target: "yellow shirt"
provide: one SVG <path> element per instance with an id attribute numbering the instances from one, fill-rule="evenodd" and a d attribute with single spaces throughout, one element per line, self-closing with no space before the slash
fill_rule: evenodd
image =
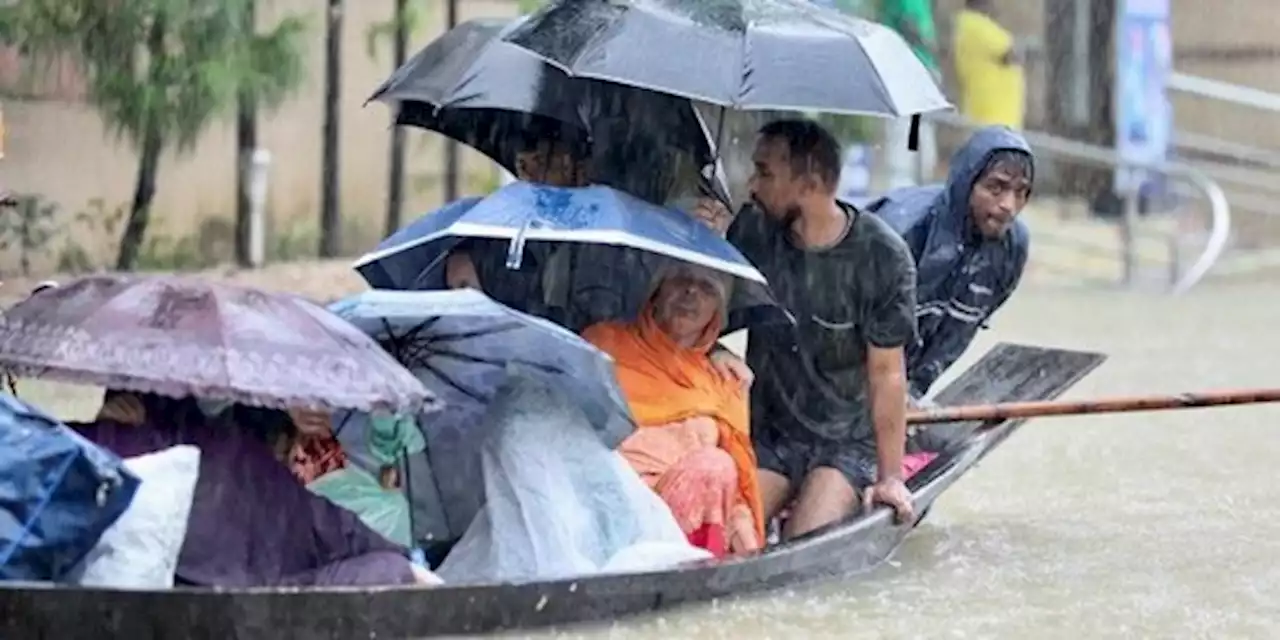
<path id="1" fill-rule="evenodd" d="M 1025 83 L 1022 65 L 1005 65 L 1001 61 L 1014 44 L 1013 36 L 990 17 L 977 11 L 963 9 L 954 18 L 953 48 L 957 78 L 961 93 L 959 106 L 962 114 L 967 118 L 981 125 L 1002 124 L 1017 130 L 1022 128 L 1025 102 Z"/>

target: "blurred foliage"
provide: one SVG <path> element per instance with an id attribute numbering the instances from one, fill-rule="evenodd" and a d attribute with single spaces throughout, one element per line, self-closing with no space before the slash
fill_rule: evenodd
<path id="1" fill-rule="evenodd" d="M 84 246 L 78 242 L 76 238 L 87 238 L 93 240 L 114 237 L 128 212 L 126 206 L 107 207 L 103 199 L 93 199 L 88 204 L 87 210 L 77 213 L 69 225 L 63 229 L 63 245 L 58 255 L 56 266 L 57 273 L 79 274 L 97 271 L 103 267 Z"/>
<path id="2" fill-rule="evenodd" d="M 262 34 L 246 30 L 244 16 L 255 0 L 25 0 L 0 8 L 0 33 L 35 59 L 51 64 L 63 57 L 74 61 L 86 80 L 87 98 L 113 134 L 129 142 L 139 153 L 138 182 L 116 267 L 133 269 L 142 248 L 163 149 L 190 152 L 203 131 L 214 120 L 233 111 L 238 92 L 250 92 L 263 107 L 278 105 L 303 82 L 306 22 L 298 17 L 286 17 L 272 29 Z"/>
<path id="3" fill-rule="evenodd" d="M 48 249 L 49 243 L 60 230 L 57 221 L 59 209 L 56 204 L 50 203 L 37 196 L 23 196 L 16 198 L 17 204 L 11 207 L 5 207 L 0 217 L 0 250 L 17 249 L 20 274 L 25 277 L 32 274 L 32 259 L 43 255 Z"/>
<path id="4" fill-rule="evenodd" d="M 389 48 L 394 42 L 397 26 L 397 20 L 394 16 L 388 20 L 371 24 L 364 32 L 366 51 L 369 57 L 375 60 L 379 59 L 379 52 L 385 46 Z M 431 18 L 430 7 L 431 3 L 427 0 L 409 0 L 401 17 L 404 23 L 405 30 L 411 40 L 427 25 Z"/>
<path id="5" fill-rule="evenodd" d="M 31 56 L 51 62 L 57 55 L 72 55 L 88 81 L 88 98 L 114 132 L 138 146 L 147 127 L 157 127 L 163 140 L 187 151 L 214 117 L 227 113 L 236 91 L 245 87 L 267 105 L 280 103 L 305 77 L 303 37 L 308 27 L 301 17 L 287 17 L 268 33 L 246 35 L 240 27 L 240 15 L 255 0 L 25 0 L 0 9 L 0 32 Z"/>

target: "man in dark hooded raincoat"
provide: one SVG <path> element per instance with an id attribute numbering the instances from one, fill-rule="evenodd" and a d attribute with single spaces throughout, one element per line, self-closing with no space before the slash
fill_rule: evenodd
<path id="1" fill-rule="evenodd" d="M 919 339 L 906 350 L 909 394 L 918 403 L 941 374 L 962 355 L 978 331 L 1016 289 L 1027 261 L 1029 249 L 1029 230 L 1017 217 L 1030 196 L 1034 178 L 1034 158 L 1025 138 L 1005 126 L 992 126 L 978 130 L 952 158 L 946 184 L 900 189 L 868 204 L 866 209 L 877 214 L 905 239 L 914 256 L 917 269 L 917 315 Z"/>

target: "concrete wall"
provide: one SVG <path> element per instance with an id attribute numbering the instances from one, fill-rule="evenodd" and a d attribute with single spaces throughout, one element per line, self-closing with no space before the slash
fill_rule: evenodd
<path id="1" fill-rule="evenodd" d="M 98 198 L 109 208 L 126 205 L 132 196 L 137 155 L 105 129 L 93 110 L 65 96 L 75 90 L 44 91 L 64 99 L 40 100 L 6 99 L 3 105 L 6 132 L 4 160 L 0 160 L 0 185 L 15 192 L 39 194 L 61 206 L 64 221 Z M 346 251 L 363 251 L 381 236 L 387 183 L 389 109 L 380 104 L 362 105 L 367 97 L 390 72 L 390 48 L 384 45 L 377 60 L 369 56 L 365 40 L 368 28 L 392 16 L 392 0 L 348 0 L 343 48 L 341 111 L 342 213 L 347 222 Z M 277 241 L 314 242 L 319 214 L 323 93 L 324 4 L 313 0 L 275 0 L 259 3 L 275 14 L 261 16 L 264 25 L 287 13 L 305 15 L 310 21 L 308 64 L 309 78 L 301 92 L 275 113 L 264 115 L 260 127 L 260 142 L 274 154 L 270 200 L 271 221 Z M 232 118 L 211 126 L 191 152 L 164 157 L 155 204 L 153 234 L 175 238 L 201 233 L 201 243 L 228 243 L 234 204 L 235 138 Z M 410 129 L 406 219 L 440 203 L 441 146 L 437 135 Z M 464 0 L 461 4 L 462 18 L 515 15 L 515 3 L 508 0 Z M 108 255 L 115 251 L 116 240 L 83 225 L 72 225 L 77 243 L 93 254 Z M 413 47 L 420 47 L 440 33 L 443 17 L 439 2 L 421 2 L 431 10 L 429 23 L 413 36 Z M 491 163 L 468 150 L 464 154 L 474 189 L 489 176 Z M 0 76 L 15 81 L 13 52 L 0 63 Z M 0 255 L 0 271 L 11 269 L 17 260 L 11 248 Z M 43 256 L 45 263 L 57 256 Z"/>

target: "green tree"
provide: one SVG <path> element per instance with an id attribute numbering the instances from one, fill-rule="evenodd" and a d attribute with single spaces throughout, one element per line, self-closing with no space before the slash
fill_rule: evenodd
<path id="1" fill-rule="evenodd" d="M 1 31 L 35 57 L 51 60 L 63 57 L 75 61 L 86 80 L 87 98 L 113 133 L 130 143 L 139 155 L 135 188 L 117 258 L 118 270 L 134 268 L 148 227 L 162 155 L 166 149 L 189 153 L 208 124 L 233 111 L 241 92 L 248 92 L 264 103 L 279 102 L 301 81 L 301 65 L 281 64 L 281 60 L 295 60 L 302 48 L 303 23 L 297 18 L 287 18 L 267 33 L 246 32 L 244 14 L 252 9 L 250 0 L 22 0 L 0 13 Z"/>

